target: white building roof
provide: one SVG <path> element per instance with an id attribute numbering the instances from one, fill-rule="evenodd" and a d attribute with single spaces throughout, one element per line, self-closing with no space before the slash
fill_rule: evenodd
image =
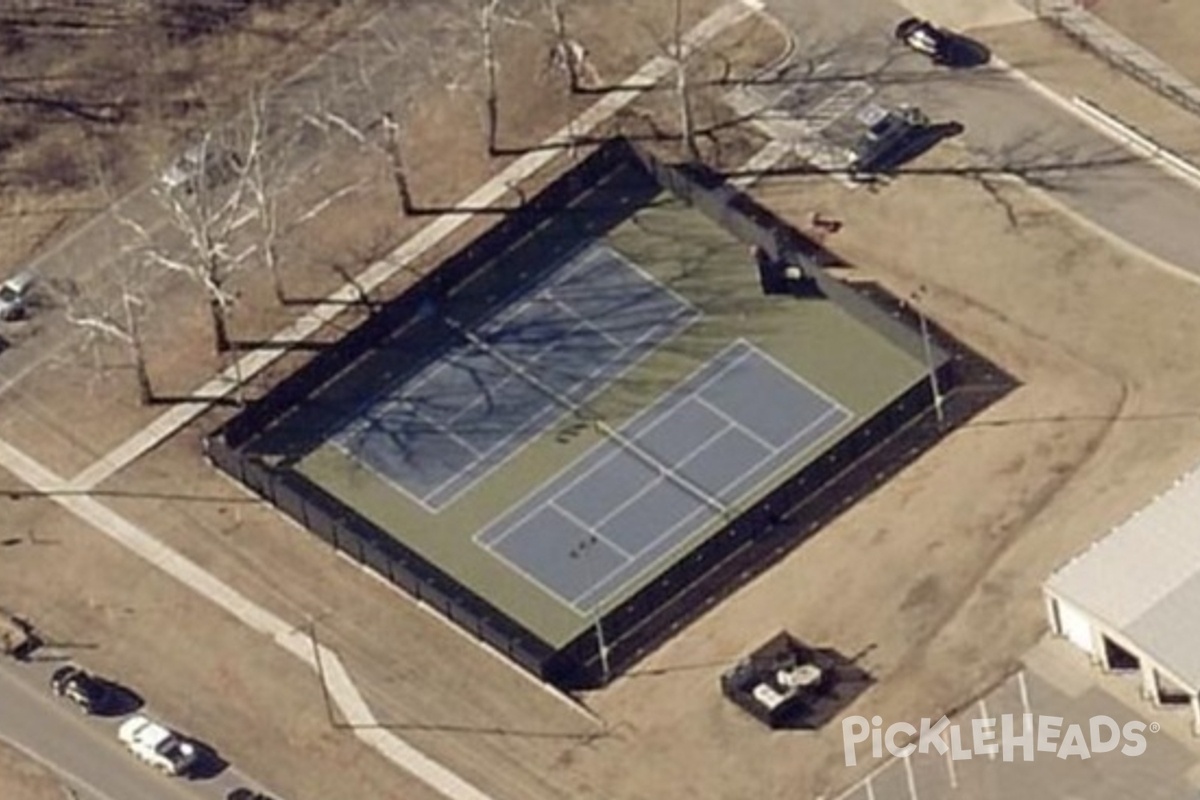
<path id="1" fill-rule="evenodd" d="M 1188 688 L 1200 687 L 1200 470 L 1185 475 L 1176 485 L 1052 575 L 1046 583 L 1047 591 L 1073 605 L 1131 643 L 1166 671 L 1186 683 Z"/>

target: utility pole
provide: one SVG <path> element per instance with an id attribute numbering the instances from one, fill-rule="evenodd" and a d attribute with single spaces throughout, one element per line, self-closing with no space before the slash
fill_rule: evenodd
<path id="1" fill-rule="evenodd" d="M 922 284 L 909 298 L 918 317 L 919 325 L 927 371 L 934 405 L 935 417 L 939 426 L 943 425 L 944 420 L 943 397 L 940 388 L 933 356 L 933 350 L 929 333 L 927 318 L 920 304 L 920 298 L 925 294 L 925 288 Z"/>
<path id="2" fill-rule="evenodd" d="M 602 600 L 598 600 L 591 613 L 597 643 L 597 647 L 602 673 L 602 684 L 608 684 L 611 675 L 609 661 L 609 649 L 604 634 L 603 627 Z M 594 587 L 590 549 L 600 542 L 595 535 L 590 535 L 580 542 L 569 552 L 569 556 L 582 562 L 589 581 L 589 588 Z"/>

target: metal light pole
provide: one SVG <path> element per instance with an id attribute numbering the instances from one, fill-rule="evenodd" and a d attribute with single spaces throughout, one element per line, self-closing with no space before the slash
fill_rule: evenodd
<path id="1" fill-rule="evenodd" d="M 602 620 L 602 600 L 597 602 L 592 611 L 593 624 L 597 642 L 597 648 L 602 670 L 602 683 L 607 684 L 610 678 L 609 651 L 604 634 Z M 581 542 L 569 553 L 570 557 L 578 559 L 583 562 L 589 581 L 589 587 L 593 585 L 592 580 L 592 566 L 588 557 L 590 548 L 599 542 L 595 535 L 589 535 L 589 537 Z"/>
<path id="2" fill-rule="evenodd" d="M 918 317 L 926 364 L 934 405 L 935 417 L 939 426 L 943 424 L 944 420 L 943 399 L 936 372 L 933 356 L 933 351 L 929 334 L 927 319 L 919 303 L 919 295 L 924 294 L 925 288 L 923 285 L 909 296 Z"/>

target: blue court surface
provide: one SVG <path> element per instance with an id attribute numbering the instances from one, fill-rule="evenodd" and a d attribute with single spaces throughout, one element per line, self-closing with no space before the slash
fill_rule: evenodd
<path id="1" fill-rule="evenodd" d="M 851 413 L 749 343 L 740 339 L 663 397 L 475 537 L 477 542 L 556 598 L 581 613 L 591 611 L 712 520 L 727 515 L 730 506 L 847 421 Z"/>
<path id="2" fill-rule="evenodd" d="M 334 444 L 433 513 L 442 509 L 581 402 L 585 401 L 699 316 L 694 307 L 605 245 L 595 244 L 583 250 L 548 279 L 517 300 L 439 360 L 382 394 L 331 438 Z"/>

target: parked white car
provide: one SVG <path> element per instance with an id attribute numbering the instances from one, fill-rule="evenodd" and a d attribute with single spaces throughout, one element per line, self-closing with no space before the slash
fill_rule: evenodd
<path id="1" fill-rule="evenodd" d="M 184 774 L 196 761 L 198 754 L 196 746 L 165 726 L 142 715 L 137 715 L 123 722 L 118 730 L 118 738 L 136 758 L 168 775 L 175 776 Z"/>
<path id="2" fill-rule="evenodd" d="M 0 285 L 0 320 L 7 321 L 22 319 L 26 314 L 28 309 L 28 300 L 37 276 L 31 271 L 24 271 L 9 278 Z"/>

